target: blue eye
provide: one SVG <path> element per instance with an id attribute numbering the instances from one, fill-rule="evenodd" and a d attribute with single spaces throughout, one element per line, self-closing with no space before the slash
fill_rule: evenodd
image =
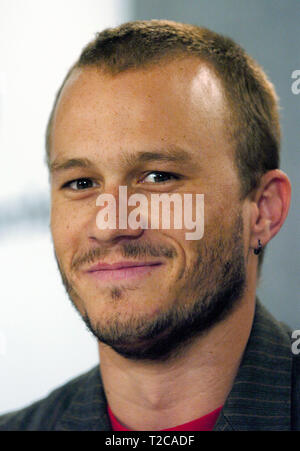
<path id="1" fill-rule="evenodd" d="M 76 191 L 79 190 L 84 190 L 90 188 L 92 188 L 97 185 L 92 179 L 88 178 L 79 178 L 66 183 L 66 184 L 63 185 L 63 188 L 69 188 Z"/>
<path id="2" fill-rule="evenodd" d="M 157 171 L 153 171 L 149 173 L 148 173 L 142 181 L 142 183 L 146 182 L 155 183 L 160 183 L 167 182 L 171 180 L 178 180 L 179 178 L 180 177 L 175 174 L 166 172 Z M 147 180 L 148 177 L 152 177 L 152 180 Z"/>

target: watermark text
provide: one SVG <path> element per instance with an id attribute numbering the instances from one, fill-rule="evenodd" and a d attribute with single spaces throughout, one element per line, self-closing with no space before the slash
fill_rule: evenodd
<path id="1" fill-rule="evenodd" d="M 200 240 L 204 234 L 204 194 L 193 194 L 187 193 L 183 194 L 175 193 L 170 194 L 166 193 L 151 193 L 150 197 L 140 193 L 137 193 L 127 196 L 127 186 L 119 186 L 118 204 L 113 194 L 100 194 L 97 198 L 96 205 L 102 207 L 98 213 L 96 219 L 97 227 L 102 230 L 111 229 L 127 229 L 128 227 L 134 230 L 141 228 L 142 229 L 183 229 L 192 231 L 184 233 L 186 240 Z M 128 214 L 128 207 L 134 207 Z M 117 222 L 117 206 L 118 208 L 118 225 Z"/>

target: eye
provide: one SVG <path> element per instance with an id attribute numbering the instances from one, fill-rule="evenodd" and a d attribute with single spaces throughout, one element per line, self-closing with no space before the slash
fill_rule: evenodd
<path id="1" fill-rule="evenodd" d="M 79 178 L 74 180 L 73 180 L 66 183 L 61 187 L 64 188 L 68 188 L 75 191 L 81 190 L 85 190 L 99 185 L 91 179 L 89 178 Z"/>
<path id="2" fill-rule="evenodd" d="M 157 171 L 153 171 L 149 173 L 142 179 L 141 183 L 149 183 L 147 182 L 154 183 L 162 183 L 167 182 L 173 180 L 177 180 L 181 177 L 176 174 L 167 172 Z"/>

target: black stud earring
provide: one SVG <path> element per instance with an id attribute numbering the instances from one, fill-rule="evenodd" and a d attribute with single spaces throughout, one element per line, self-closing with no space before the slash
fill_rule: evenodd
<path id="1" fill-rule="evenodd" d="M 260 241 L 260 239 L 258 239 L 258 247 L 254 249 L 254 254 L 256 255 L 260 254 L 260 253 L 262 250 L 262 245 Z"/>

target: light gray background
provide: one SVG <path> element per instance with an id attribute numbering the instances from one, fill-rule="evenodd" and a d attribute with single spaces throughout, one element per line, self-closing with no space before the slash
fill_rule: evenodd
<path id="1" fill-rule="evenodd" d="M 300 266 L 299 262 L 300 248 L 300 219 L 299 215 L 300 205 L 299 199 L 300 193 L 300 95 L 294 95 L 291 90 L 291 75 L 294 70 L 300 69 L 300 0 L 138 0 L 134 0 L 134 20 L 159 19 L 168 19 L 205 26 L 217 32 L 230 36 L 260 63 L 275 86 L 280 99 L 283 137 L 282 144 L 281 167 L 288 175 L 291 181 L 293 190 L 291 208 L 285 224 L 279 233 L 270 243 L 266 252 L 258 295 L 263 303 L 278 319 L 287 322 L 293 329 L 300 329 Z"/>

